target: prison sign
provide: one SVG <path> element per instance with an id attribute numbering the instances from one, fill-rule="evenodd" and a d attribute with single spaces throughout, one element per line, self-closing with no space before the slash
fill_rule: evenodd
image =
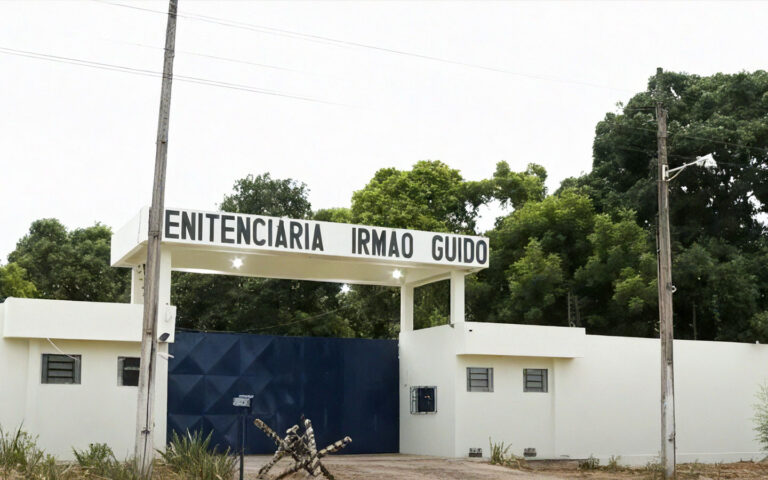
<path id="1" fill-rule="evenodd" d="M 483 267 L 488 265 L 489 250 L 487 238 L 472 236 L 316 221 L 222 212 L 211 212 L 183 209 L 166 209 L 164 217 L 163 240 L 167 242 L 227 247 L 245 251 L 282 251 L 341 257 L 374 258 L 426 264 L 444 264 Z"/>

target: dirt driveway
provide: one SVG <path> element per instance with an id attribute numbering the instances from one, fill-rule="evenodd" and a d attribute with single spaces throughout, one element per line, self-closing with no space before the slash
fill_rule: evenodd
<path id="1" fill-rule="evenodd" d="M 659 474 L 645 469 L 638 469 L 622 471 L 579 471 L 576 461 L 558 462 L 530 462 L 525 470 L 518 470 L 490 465 L 487 461 L 467 458 L 460 459 L 394 454 L 385 455 L 340 455 L 328 457 L 323 461 L 338 480 L 390 480 L 394 479 L 423 480 L 494 480 L 537 479 L 542 480 L 587 479 L 603 480 L 614 479 L 660 479 Z M 714 480 L 729 479 L 768 479 L 768 463 L 739 462 L 741 463 L 707 465 L 699 464 L 678 465 L 678 479 Z M 246 478 L 255 480 L 257 471 L 270 457 L 264 456 L 252 456 L 246 458 Z M 271 471 L 273 475 L 281 471 L 290 464 L 287 460 L 283 460 Z M 293 479 L 306 478 L 306 474 L 298 474 L 287 478 Z"/>

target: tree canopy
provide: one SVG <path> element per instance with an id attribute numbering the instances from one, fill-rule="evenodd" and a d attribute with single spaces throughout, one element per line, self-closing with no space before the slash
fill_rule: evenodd
<path id="1" fill-rule="evenodd" d="M 690 166 L 671 182 L 670 200 L 673 243 L 674 320 L 676 338 L 768 342 L 768 241 L 764 220 L 768 210 L 768 72 L 704 75 L 669 72 L 650 78 L 647 89 L 606 115 L 595 127 L 592 171 L 577 178 L 566 179 L 552 195 L 545 190 L 546 170 L 535 163 L 514 172 L 506 162 L 499 162 L 486 179 L 468 180 L 457 170 L 438 160 L 417 161 L 411 169 L 382 168 L 352 196 L 349 206 L 312 211 L 307 186 L 295 179 L 274 179 L 267 173 L 238 179 L 219 207 L 224 211 L 468 234 L 485 233 L 491 240 L 490 267 L 467 278 L 467 319 L 477 321 L 584 326 L 589 333 L 638 336 L 656 336 L 658 319 L 655 246 L 657 187 L 655 95 L 657 84 L 669 113 L 669 160 L 673 168 L 711 153 L 718 164 L 712 171 Z M 396 288 L 357 286 L 343 292 L 337 284 L 174 273 L 172 301 L 178 307 L 180 327 L 282 334 L 350 336 L 393 338 L 398 334 L 399 294 Z M 128 272 L 109 267 L 110 228 L 100 225 L 69 231 L 54 218 L 35 221 L 0 270 L 0 300 L 12 296 L 104 301 L 127 300 Z M 418 288 L 415 293 L 415 323 L 418 328 L 448 322 L 448 284 L 443 282 Z M 493 200 L 511 208 L 511 213 L 498 219 L 489 232 L 477 232 L 479 209 Z"/>
<path id="2" fill-rule="evenodd" d="M 69 231 L 57 219 L 41 219 L 32 223 L 29 233 L 18 242 L 15 250 L 8 255 L 9 265 L 16 265 L 25 271 L 28 279 L 35 287 L 35 293 L 31 295 L 40 298 L 111 302 L 123 302 L 128 300 L 130 280 L 128 271 L 121 269 L 115 269 L 110 267 L 110 244 L 112 232 L 110 228 L 101 224 Z"/>

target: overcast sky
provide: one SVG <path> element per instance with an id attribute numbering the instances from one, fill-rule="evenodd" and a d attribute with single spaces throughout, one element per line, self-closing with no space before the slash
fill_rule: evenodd
<path id="1" fill-rule="evenodd" d="M 406 168 L 421 159 L 441 159 L 471 180 L 489 177 L 497 161 L 506 160 L 517 171 L 531 161 L 544 165 L 549 173 L 548 187 L 553 191 L 562 179 L 590 170 L 594 125 L 619 102 L 644 89 L 656 67 L 700 74 L 765 69 L 768 3 L 643 2 L 639 3 L 319 2 L 208 2 L 180 0 L 180 15 L 217 17 L 215 22 L 179 17 L 175 73 L 304 99 L 175 81 L 171 109 L 166 205 L 213 210 L 238 177 L 265 172 L 306 182 L 314 209 L 349 205 L 352 192 L 363 187 L 379 167 Z M 96 1 L 0 2 L 0 261 L 6 257 L 36 218 L 57 217 L 69 228 L 90 226 L 98 221 L 118 228 L 150 201 L 160 87 L 160 78 L 92 68 L 8 54 L 8 49 L 161 72 L 166 19 L 163 14 Z M 167 1 L 129 3 L 143 9 L 166 11 Z M 481 226 L 489 229 L 498 210 L 486 212 Z M 455 61 L 450 63 L 389 51 L 385 49 Z M 337 44 L 311 35 L 349 42 Z"/>

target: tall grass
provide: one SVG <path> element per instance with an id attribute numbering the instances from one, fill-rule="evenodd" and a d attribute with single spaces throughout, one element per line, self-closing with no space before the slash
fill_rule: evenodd
<path id="1" fill-rule="evenodd" d="M 73 452 L 81 471 L 87 475 L 92 475 L 98 478 L 106 478 L 112 480 L 140 480 L 140 475 L 134 461 L 130 460 L 122 461 L 117 460 L 111 448 L 105 444 L 90 444 L 87 450 L 79 451 L 73 448 Z"/>
<path id="2" fill-rule="evenodd" d="M 217 446 L 210 447 L 212 432 L 205 437 L 201 431 L 189 432 L 181 436 L 175 431 L 171 435 L 171 440 L 165 452 L 159 452 L 164 462 L 174 471 L 186 478 L 192 478 L 196 480 L 230 480 L 235 476 L 237 458 L 229 455 L 229 449 L 221 453 L 217 453 Z"/>
<path id="3" fill-rule="evenodd" d="M 489 436 L 490 450 L 490 463 L 494 465 L 499 465 L 508 467 L 525 468 L 526 464 L 525 459 L 517 456 L 509 452 L 512 445 L 505 445 L 503 441 L 495 444 Z"/>
<path id="4" fill-rule="evenodd" d="M 4 476 L 10 476 L 15 473 L 28 480 L 64 480 L 69 470 L 67 466 L 57 464 L 54 458 L 43 451 L 37 445 L 36 438 L 23 431 L 20 425 L 15 431 L 6 432 L 0 426 L 0 472 Z"/>

